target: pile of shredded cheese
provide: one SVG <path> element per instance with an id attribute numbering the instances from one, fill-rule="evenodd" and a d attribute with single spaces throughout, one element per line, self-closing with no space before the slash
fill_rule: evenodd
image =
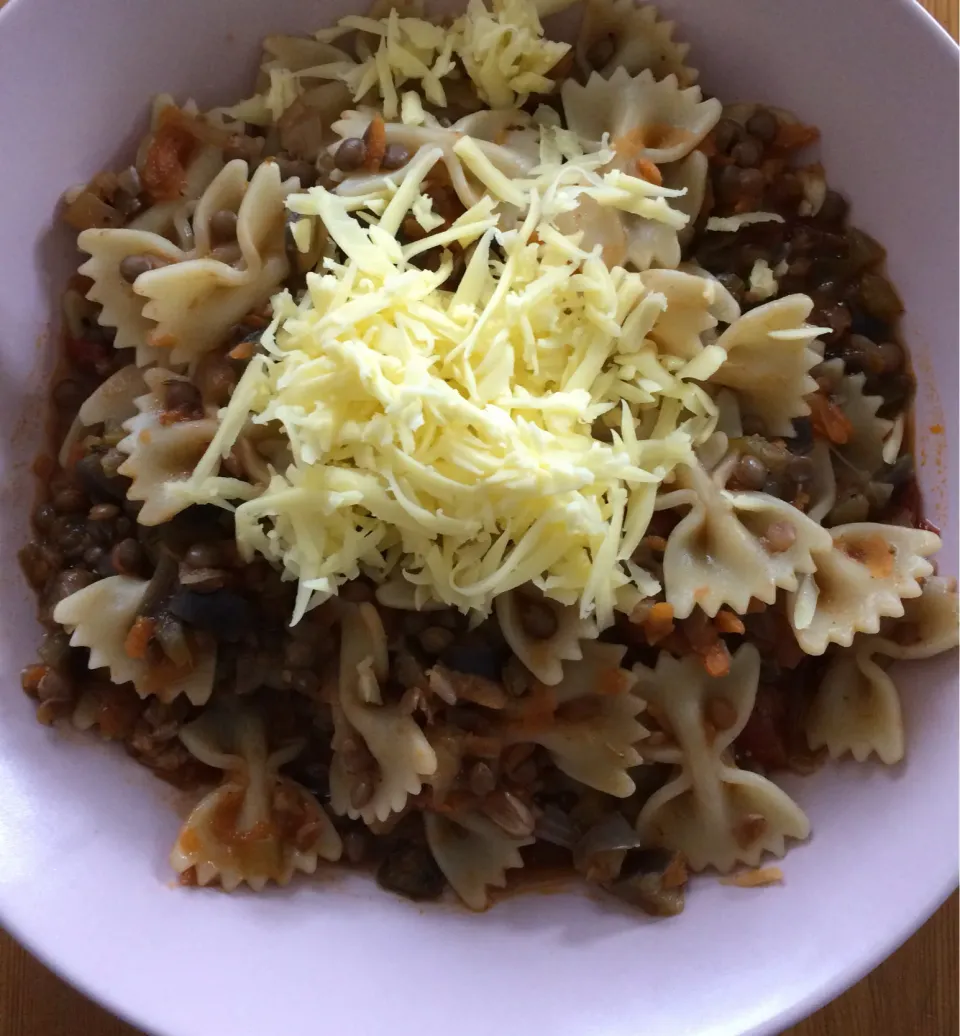
<path id="1" fill-rule="evenodd" d="M 490 9 L 480 0 L 470 0 L 466 12 L 449 25 L 440 25 L 418 17 L 403 16 L 395 9 L 382 18 L 352 15 L 342 18 L 334 27 L 315 34 L 319 43 L 334 43 L 352 32 L 360 35 L 362 55 L 356 63 L 347 57 L 295 70 L 265 66 L 268 82 L 267 91 L 221 112 L 236 118 L 262 125 L 270 115 L 275 121 L 302 94 L 305 80 L 334 79 L 345 82 L 357 103 L 376 92 L 386 119 L 396 119 L 406 98 L 412 103 L 419 97 L 413 90 L 400 94 L 404 84 L 415 84 L 429 103 L 443 109 L 448 105 L 444 80 L 462 80 L 465 70 L 476 95 L 491 108 L 509 108 L 522 105 L 530 95 L 550 93 L 555 81 L 549 76 L 571 49 L 569 44 L 546 39 L 536 5 L 528 0 L 492 0 Z M 551 4 L 550 11 L 566 5 Z"/>
<path id="2" fill-rule="evenodd" d="M 380 178 L 371 193 L 343 197 L 319 187 L 287 198 L 298 248 L 308 252 L 315 233 L 324 233 L 331 247 L 298 301 L 284 291 L 273 299 L 274 318 L 221 419 L 219 432 L 191 478 L 174 489 L 188 500 L 236 508 L 236 536 L 245 557 L 259 551 L 300 583 L 294 621 L 357 575 L 408 580 L 418 602 L 437 601 L 485 616 L 496 596 L 528 581 L 606 627 L 615 613 L 659 589 L 654 579 L 631 562 L 650 520 L 658 487 L 716 426 L 717 408 L 701 385 L 723 363 L 724 350 L 709 345 L 691 361 L 660 353 L 650 332 L 668 304 L 665 296 L 646 287 L 643 274 L 605 265 L 600 249 L 582 248 L 591 213 L 606 209 L 681 229 L 687 218 L 669 204 L 682 193 L 617 170 L 606 142 L 589 153 L 548 107 L 537 112 L 541 161 L 524 180 L 507 178 L 468 135 L 452 147 L 466 174 L 482 189 L 481 200 L 450 226 L 432 209 L 428 177 L 445 156 L 440 147 L 422 146 L 402 176 Z M 352 31 L 364 39 L 358 64 L 304 69 L 291 75 L 345 78 L 356 98 L 377 92 L 385 114 L 417 123 L 425 116 L 414 83 L 433 106 L 445 104 L 443 79 L 467 74 L 479 98 L 505 109 L 531 93 L 550 90 L 549 73 L 569 48 L 544 39 L 536 5 L 528 0 L 471 0 L 466 13 L 447 28 L 393 11 L 384 18 L 348 17 L 316 38 L 324 46 Z M 254 486 L 218 473 L 239 436 L 258 432 L 289 443 L 289 459 L 277 460 L 269 485 Z M 281 108 L 297 96 L 300 82 L 271 80 L 264 108 Z M 404 245 L 400 229 L 411 214 L 427 236 Z M 434 272 L 417 267 L 417 257 L 431 248 L 442 264 Z M 466 268 L 455 290 L 447 290 L 456 252 Z"/>
<path id="3" fill-rule="evenodd" d="M 259 550 L 300 582 L 296 618 L 363 572 L 381 579 L 398 570 L 428 598 L 486 615 L 494 596 L 528 581 L 608 625 L 614 612 L 651 591 L 650 579 L 630 562 L 650 519 L 657 486 L 712 430 L 717 409 L 699 384 L 722 362 L 709 347 L 692 362 L 659 354 L 648 333 L 667 305 L 664 296 L 645 288 L 642 274 L 613 268 L 556 229 L 554 220 L 587 196 L 599 204 L 683 225 L 666 199 L 677 193 L 616 171 L 601 173 L 612 153 L 574 154 L 559 130 L 543 127 L 545 162 L 524 181 L 504 179 L 468 137 L 456 144 L 457 155 L 490 192 L 451 226 L 405 246 L 396 238 L 407 213 L 424 209 L 425 179 L 442 152 L 423 148 L 400 182 L 375 195 L 344 198 L 317 187 L 288 199 L 304 250 L 315 222 L 321 222 L 343 260 L 327 259 L 298 303 L 286 291 L 273 298 L 274 319 L 222 417 L 219 433 L 183 491 L 194 501 L 240 504 L 235 512 L 237 541 L 248 556 Z M 283 430 L 293 462 L 263 489 L 217 475 L 219 464 L 248 422 Z M 442 288 L 453 268 L 450 250 L 435 273 L 415 267 L 414 258 L 437 245 L 463 249 L 470 258 L 456 291 Z M 611 430 L 606 442 L 591 434 L 598 418 Z"/>

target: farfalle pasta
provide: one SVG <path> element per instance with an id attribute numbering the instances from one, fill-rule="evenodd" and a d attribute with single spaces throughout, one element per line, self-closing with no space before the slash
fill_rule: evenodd
<path id="1" fill-rule="evenodd" d="M 483 156 L 503 177 L 514 178 L 525 176 L 536 166 L 539 155 L 537 136 L 527 129 L 532 122 L 527 114 L 510 109 L 500 112 L 489 111 L 469 114 L 448 127 L 441 126 L 436 119 L 425 114 L 417 123 L 387 122 L 383 125 L 385 148 L 393 145 L 398 155 L 403 154 L 407 160 L 395 169 L 372 172 L 362 171 L 345 176 L 336 186 L 337 193 L 346 196 L 361 196 L 377 193 L 402 182 L 411 161 L 424 148 L 439 148 L 442 153 L 441 159 L 452 186 L 462 204 L 469 208 L 480 202 L 485 192 L 454 147 L 461 138 L 468 135 Z M 376 111 L 347 111 L 332 127 L 340 139 L 331 149 L 338 150 L 344 140 L 361 139 L 376 115 Z"/>
<path id="2" fill-rule="evenodd" d="M 471 909 L 483 911 L 489 904 L 489 888 L 503 888 L 506 884 L 506 870 L 522 867 L 521 848 L 534 840 L 529 837 L 512 837 L 494 822 L 485 816 L 472 813 L 445 815 L 429 813 L 425 817 L 425 830 L 427 843 L 444 876 L 461 900 Z"/>
<path id="3" fill-rule="evenodd" d="M 218 431 L 216 419 L 201 403 L 191 412 L 184 413 L 168 406 L 170 386 L 185 384 L 192 388 L 188 380 L 175 373 L 152 367 L 145 375 L 145 384 L 150 391 L 134 399 L 137 414 L 124 422 L 125 437 L 115 447 L 128 458 L 117 469 L 118 474 L 131 479 L 127 497 L 143 504 L 137 519 L 144 525 L 156 525 L 169 520 L 187 504 L 171 492 L 171 485 L 189 477 Z"/>
<path id="4" fill-rule="evenodd" d="M 284 198 L 299 184 L 281 181 L 277 163 L 264 163 L 247 183 L 247 164 L 238 158 L 226 164 L 198 201 L 192 221 L 194 247 L 187 253 L 156 233 L 123 229 L 90 229 L 81 234 L 77 244 L 92 256 L 80 270 L 95 283 L 88 296 L 102 305 L 101 322 L 117 329 L 117 347 L 137 347 L 137 364 L 156 362 L 165 349 L 173 366 L 194 360 L 246 314 L 266 302 L 287 274 L 288 264 L 284 246 Z M 220 258 L 212 250 L 208 220 L 215 213 L 235 215 L 233 253 Z M 140 260 L 141 273 L 122 265 L 135 257 Z"/>
<path id="5" fill-rule="evenodd" d="M 797 641 L 806 653 L 819 656 L 831 642 L 849 648 L 856 633 L 877 634 L 882 618 L 903 616 L 904 600 L 921 596 L 921 580 L 932 574 L 934 566 L 926 559 L 939 548 L 939 537 L 931 531 L 868 523 L 834 527 L 831 531 L 832 542 L 827 550 L 815 552 L 816 571 L 805 578 L 800 589 L 793 594 L 789 603 Z"/>
<path id="6" fill-rule="evenodd" d="M 785 297 L 758 307 L 737 319 L 718 339 L 717 346 L 725 351 L 727 357 L 712 379 L 714 383 L 737 391 L 742 411 L 762 421 L 772 435 L 793 435 L 792 419 L 809 415 L 809 407 L 804 398 L 815 390 L 816 384 L 809 373 L 822 359 L 817 347 L 819 329 L 805 323 L 813 307 L 811 300 L 800 295 Z"/>
<path id="7" fill-rule="evenodd" d="M 709 476 L 698 463 L 685 468 L 677 480 L 685 487 L 660 500 L 675 507 L 689 504 L 690 510 L 671 532 L 662 555 L 667 598 L 675 615 L 685 619 L 697 608 L 712 617 L 726 604 L 739 614 L 745 613 L 752 598 L 767 605 L 775 602 L 778 590 L 796 590 L 802 577 L 817 571 L 813 551 L 830 549 L 830 534 L 789 503 L 765 493 L 733 493 L 724 488 L 725 472 L 716 471 Z M 775 542 L 770 537 L 773 529 L 785 537 Z"/>
<path id="8" fill-rule="evenodd" d="M 819 134 L 785 109 L 752 102 L 723 106 L 724 83 L 701 83 L 679 26 L 636 0 L 587 0 L 569 14 L 576 40 L 553 39 L 544 24 L 567 0 L 475 0 L 448 17 L 381 0 L 309 36 L 268 35 L 250 90 L 207 111 L 163 94 L 129 166 L 66 191 L 63 215 L 85 257 L 64 295 L 65 369 L 53 392 L 56 440 L 22 560 L 46 629 L 37 660 L 21 676 L 41 721 L 97 731 L 161 777 L 197 795 L 169 859 L 182 884 L 263 891 L 331 865 L 374 866 L 381 887 L 418 902 L 451 894 L 475 911 L 549 865 L 660 917 L 682 910 L 687 873 L 758 865 L 811 833 L 800 784 L 778 787 L 782 771 L 810 772 L 826 757 L 909 765 L 911 664 L 958 645 L 956 585 L 933 567 L 941 537 L 923 517 L 913 458 L 910 363 L 898 336 L 901 301 L 883 271 L 883 247 L 848 221 L 848 205 L 807 150 Z"/>
<path id="9" fill-rule="evenodd" d="M 309 791 L 278 772 L 301 748 L 295 743 L 270 751 L 262 722 L 251 713 L 240 710 L 222 715 L 213 710 L 182 729 L 179 736 L 193 756 L 209 767 L 225 771 L 222 783 L 198 802 L 185 821 L 171 853 L 171 864 L 177 873 L 190 872 L 201 886 L 216 880 L 228 892 L 245 883 L 258 892 L 270 881 L 285 886 L 296 872 L 315 873 L 319 860 L 336 861 L 342 853 L 342 840 L 324 810 Z"/>
<path id="10" fill-rule="evenodd" d="M 409 797 L 421 791 L 424 779 L 434 774 L 437 767 L 436 755 L 420 728 L 399 706 L 384 702 L 379 683 L 385 680 L 387 669 L 385 633 L 375 610 L 368 604 L 354 609 L 349 607 L 341 622 L 340 670 L 335 715 L 343 714 L 340 723 L 365 745 L 371 763 L 367 783 L 369 794 L 358 795 L 356 782 L 349 781 L 350 769 L 342 743 L 350 734 L 335 736 L 330 778 L 331 805 L 335 812 L 367 820 L 385 821 L 391 814 L 402 811 Z"/>
<path id="11" fill-rule="evenodd" d="M 905 738 L 899 692 L 894 677 L 887 669 L 891 660 L 924 659 L 956 647 L 960 636 L 960 614 L 957 597 L 941 580 L 930 578 L 924 581 L 921 594 L 903 601 L 903 616 L 882 621 L 880 635 L 855 637 L 851 651 L 834 654 L 814 696 L 806 720 L 805 733 L 811 749 L 825 748 L 834 759 L 848 752 L 861 763 L 873 753 L 883 762 L 889 764 L 900 762 L 904 754 Z"/>
<path id="12" fill-rule="evenodd" d="M 502 594 L 496 598 L 496 615 L 502 633 L 514 654 L 538 680 L 547 685 L 559 685 L 564 679 L 564 663 L 583 659 L 582 641 L 595 638 L 598 633 L 595 623 L 583 619 L 575 605 L 565 606 L 545 598 L 530 600 L 531 592 L 535 595 L 535 590 L 523 588 Z"/>
<path id="13" fill-rule="evenodd" d="M 628 0 L 587 0 L 583 5 L 583 17 L 578 29 L 576 49 L 578 63 L 584 75 L 594 70 L 607 77 L 622 67 L 632 76 L 648 70 L 659 80 L 670 74 L 676 75 L 680 86 L 687 87 L 697 81 L 698 72 L 684 63 L 690 44 L 672 39 L 676 23 L 662 18 L 654 5 L 633 3 Z"/>
<path id="14" fill-rule="evenodd" d="M 696 86 L 682 87 L 673 73 L 659 79 L 648 69 L 632 77 L 622 66 L 606 77 L 593 72 L 583 86 L 568 79 L 561 92 L 568 127 L 583 140 L 599 141 L 605 136 L 609 136 L 617 167 L 627 170 L 641 162 L 649 162 L 656 166 L 678 161 L 688 155 L 712 129 L 720 117 L 721 107 L 715 99 L 703 99 L 701 90 Z"/>
<path id="15" fill-rule="evenodd" d="M 565 665 L 563 679 L 551 692 L 556 708 L 550 722 L 540 729 L 537 722 L 524 717 L 508 731 L 507 740 L 536 743 L 545 748 L 560 771 L 584 785 L 617 797 L 627 798 L 636 788 L 628 772 L 639 763 L 641 758 L 635 746 L 647 733 L 637 718 L 644 704 L 632 693 L 636 677 L 620 667 L 626 650 L 619 646 L 592 642 L 584 645 L 581 658 Z"/>
<path id="16" fill-rule="evenodd" d="M 108 577 L 74 592 L 58 603 L 53 613 L 53 620 L 70 632 L 70 646 L 89 650 L 87 666 L 93 670 L 106 668 L 113 683 L 129 683 L 140 697 L 154 696 L 167 703 L 182 694 L 194 705 L 204 705 L 211 696 L 215 677 L 216 649 L 206 637 L 194 636 L 185 642 L 185 655 L 180 659 L 164 658 L 157 664 L 151 664 L 137 643 L 139 630 L 153 626 L 156 621 L 144 613 L 149 586 L 148 581 L 122 575 Z"/>
<path id="17" fill-rule="evenodd" d="M 739 862 L 755 866 L 765 851 L 782 857 L 787 838 L 805 839 L 811 826 L 803 811 L 779 788 L 760 774 L 743 771 L 731 763 L 725 754 L 746 723 L 755 699 L 761 659 L 754 647 L 744 644 L 733 657 L 727 676 L 711 677 L 692 659 L 677 661 L 662 652 L 655 670 L 637 666 L 637 690 L 660 723 L 665 740 L 659 747 L 646 749 L 647 758 L 677 765 L 677 774 L 647 801 L 637 819 L 638 831 L 646 841 L 681 851 L 693 870 L 712 866 L 725 873 Z"/>

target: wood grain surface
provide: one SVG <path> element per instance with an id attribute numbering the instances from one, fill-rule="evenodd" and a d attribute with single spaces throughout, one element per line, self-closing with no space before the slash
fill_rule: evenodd
<path id="1" fill-rule="evenodd" d="M 782 1036 L 954 1036 L 960 1025 L 958 1013 L 958 921 L 960 906 L 956 892 L 921 930 L 862 982 Z M 91 1002 L 52 974 L 0 929 L 0 1036 L 138 1036 L 138 1032 Z M 958 35 L 958 0 L 920 0 L 956 40 Z"/>

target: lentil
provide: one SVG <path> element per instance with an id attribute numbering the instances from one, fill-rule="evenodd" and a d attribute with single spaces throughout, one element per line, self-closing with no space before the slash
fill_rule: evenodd
<path id="1" fill-rule="evenodd" d="M 210 218 L 209 229 L 211 240 L 215 245 L 236 240 L 237 234 L 238 216 L 236 212 L 228 209 L 222 209 L 215 212 Z"/>
<path id="2" fill-rule="evenodd" d="M 56 517 L 56 512 L 51 503 L 43 503 L 35 509 L 33 517 L 33 523 L 38 532 L 42 533 L 49 531 L 53 524 Z"/>
<path id="3" fill-rule="evenodd" d="M 361 830 L 353 830 L 346 833 L 343 837 L 343 850 L 348 860 L 355 865 L 363 862 L 367 855 L 370 847 L 370 838 Z"/>
<path id="4" fill-rule="evenodd" d="M 115 504 L 107 503 L 100 503 L 93 506 L 88 513 L 88 518 L 92 521 L 100 522 L 109 521 L 115 518 L 120 514 L 120 510 Z"/>
<path id="5" fill-rule="evenodd" d="M 87 388 L 77 380 L 68 378 L 60 381 L 53 390 L 53 402 L 60 410 L 70 413 L 75 413 L 83 403 L 89 393 Z"/>
<path id="6" fill-rule="evenodd" d="M 67 568 L 56 577 L 48 602 L 51 610 L 61 601 L 94 582 L 95 578 L 91 573 L 82 568 Z"/>
<path id="7" fill-rule="evenodd" d="M 765 464 L 757 458 L 749 454 L 744 454 L 740 458 L 733 472 L 733 480 L 742 488 L 746 490 L 758 491 L 762 489 L 768 476 L 768 470 Z"/>
<path id="8" fill-rule="evenodd" d="M 714 142 L 719 153 L 724 154 L 729 153 L 731 149 L 743 135 L 743 129 L 740 124 L 731 119 L 724 117 L 719 120 L 714 130 Z"/>
<path id="9" fill-rule="evenodd" d="M 758 108 L 746 122 L 746 131 L 765 145 L 772 144 L 778 134 L 779 123 L 775 115 L 767 109 Z"/>
<path id="10" fill-rule="evenodd" d="M 200 391 L 190 381 L 178 379 L 169 379 L 164 384 L 164 404 L 168 410 L 178 410 L 191 413 L 202 410 L 202 403 Z"/>
<path id="11" fill-rule="evenodd" d="M 800 455 L 792 457 L 788 462 L 786 468 L 786 474 L 790 479 L 796 483 L 803 484 L 808 482 L 813 478 L 814 472 L 814 467 L 813 460 L 807 456 Z"/>
<path id="12" fill-rule="evenodd" d="M 69 701 L 73 695 L 73 690 L 69 681 L 62 674 L 49 667 L 38 683 L 36 689 L 37 696 L 41 702 L 60 701 Z"/>
<path id="13" fill-rule="evenodd" d="M 187 565 L 194 568 L 203 569 L 215 568 L 221 564 L 222 554 L 219 545 L 214 543 L 195 543 L 188 548 L 184 556 L 184 560 Z"/>
<path id="14" fill-rule="evenodd" d="M 400 144 L 395 143 L 387 144 L 381 163 L 381 168 L 387 170 L 395 170 L 401 168 L 409 162 L 410 158 L 410 154 L 407 148 Z"/>
<path id="15" fill-rule="evenodd" d="M 841 224 L 846 217 L 849 210 L 849 206 L 845 198 L 837 191 L 828 189 L 820 209 L 816 217 L 818 223 L 829 225 Z"/>
<path id="16" fill-rule="evenodd" d="M 120 541 L 113 549 L 111 555 L 111 564 L 118 574 L 125 575 L 137 575 L 141 574 L 144 558 L 142 549 L 138 541 L 133 538 L 127 538 Z"/>
<path id="17" fill-rule="evenodd" d="M 356 138 L 345 138 L 337 149 L 335 156 L 335 164 L 338 169 L 345 172 L 352 172 L 363 166 L 366 161 L 366 147 L 362 139 Z"/>
<path id="18" fill-rule="evenodd" d="M 438 655 L 450 647 L 454 640 L 454 635 L 452 631 L 440 626 L 429 626 L 419 634 L 419 641 L 424 651 L 432 655 Z"/>
<path id="19" fill-rule="evenodd" d="M 547 640 L 556 635 L 558 628 L 558 621 L 555 611 L 546 601 L 542 601 L 520 594 L 518 606 L 519 620 L 524 632 L 531 638 L 539 640 Z"/>
<path id="20" fill-rule="evenodd" d="M 416 901 L 437 899 L 442 893 L 446 885 L 446 880 L 426 846 L 411 844 L 399 846 L 388 854 L 377 870 L 377 882 L 382 887 Z"/>
<path id="21" fill-rule="evenodd" d="M 88 505 L 86 495 L 79 488 L 69 487 L 56 492 L 52 499 L 53 508 L 60 514 L 70 514 L 85 511 Z"/>
<path id="22" fill-rule="evenodd" d="M 731 156 L 737 165 L 744 168 L 755 167 L 763 160 L 763 143 L 750 136 L 746 136 L 732 148 Z"/>
<path id="23" fill-rule="evenodd" d="M 153 270 L 153 264 L 150 258 L 146 255 L 131 255 L 122 259 L 119 265 L 119 272 L 122 279 L 127 283 L 131 285 L 143 274 Z"/>
<path id="24" fill-rule="evenodd" d="M 771 523 L 761 537 L 761 543 L 769 553 L 782 553 L 790 549 L 796 541 L 796 529 L 789 521 L 779 520 Z"/>
<path id="25" fill-rule="evenodd" d="M 859 284 L 858 298 L 861 304 L 868 314 L 881 320 L 889 322 L 897 318 L 903 311 L 903 306 L 896 292 L 888 280 L 878 273 L 866 272 L 863 276 Z"/>

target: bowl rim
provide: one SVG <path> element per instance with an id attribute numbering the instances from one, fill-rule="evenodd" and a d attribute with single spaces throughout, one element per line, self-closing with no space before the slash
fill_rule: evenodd
<path id="1" fill-rule="evenodd" d="M 866 976 L 917 932 L 949 898 L 960 884 L 960 879 L 955 870 L 934 884 L 918 912 L 908 919 L 904 918 L 868 949 L 842 969 L 806 989 L 802 996 L 750 1028 L 742 1031 L 741 1036 L 769 1036 L 799 1022 L 842 994 Z M 5 897 L 0 889 L 0 924 L 10 936 L 44 966 L 83 995 L 130 1025 L 156 1036 L 183 1036 L 183 1033 L 156 1026 L 146 1018 L 140 1017 L 136 1003 L 123 1003 L 105 972 L 86 965 L 80 956 L 58 955 L 55 942 L 32 934 L 28 923 L 16 919 L 5 903 Z M 960 47 L 947 30 L 918 0 L 884 0 L 887 4 L 899 7 L 918 24 L 930 45 L 936 47 L 956 68 L 960 68 Z M 28 4 L 27 0 L 0 0 L 0 33 Z"/>

